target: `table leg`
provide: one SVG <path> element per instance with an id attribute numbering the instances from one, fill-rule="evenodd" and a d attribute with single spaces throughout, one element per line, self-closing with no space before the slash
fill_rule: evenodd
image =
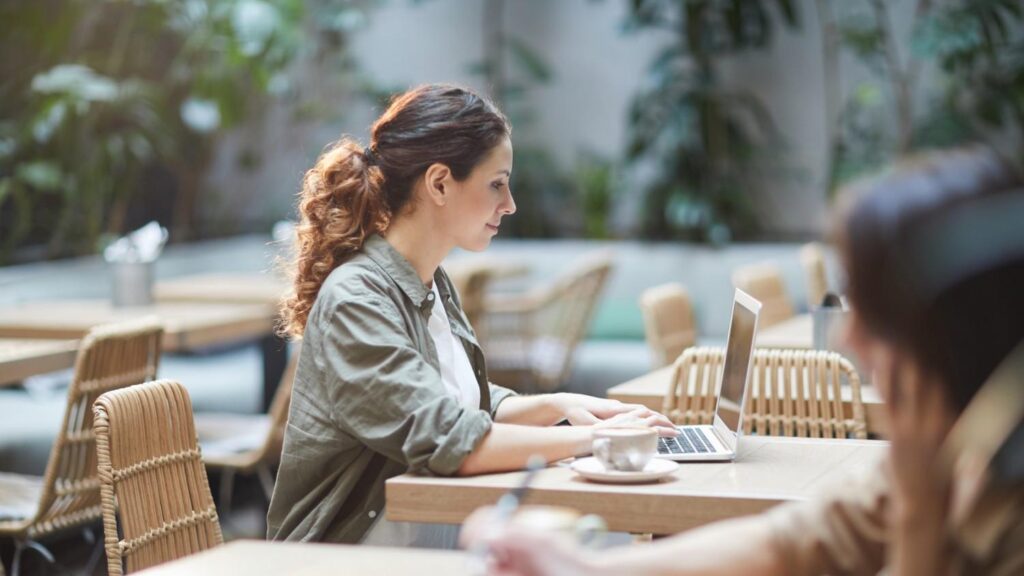
<path id="1" fill-rule="evenodd" d="M 267 412 L 271 405 L 287 363 L 288 357 L 288 342 L 274 333 L 261 339 L 260 344 L 263 360 L 263 394 L 262 411 Z"/>

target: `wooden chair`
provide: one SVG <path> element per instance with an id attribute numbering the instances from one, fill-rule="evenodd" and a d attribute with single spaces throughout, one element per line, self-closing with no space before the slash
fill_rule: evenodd
<path id="1" fill-rule="evenodd" d="M 737 268 L 734 272 L 732 277 L 734 286 L 749 294 L 761 302 L 760 327 L 764 328 L 781 322 L 794 316 L 794 310 L 784 286 L 781 273 L 775 264 L 768 263 L 760 263 Z"/>
<path id="2" fill-rule="evenodd" d="M 230 511 L 235 475 L 256 473 L 268 502 L 273 492 L 274 478 L 273 469 L 279 462 L 290 403 L 291 392 L 300 353 L 293 353 L 288 363 L 267 414 L 196 413 L 194 417 L 197 434 L 206 466 L 220 471 L 220 505 L 222 514 L 226 519 Z"/>
<path id="3" fill-rule="evenodd" d="M 828 288 L 824 251 L 819 243 L 808 243 L 801 248 L 799 256 L 807 283 L 807 298 L 808 310 L 812 310 L 821 305 Z"/>
<path id="4" fill-rule="evenodd" d="M 655 366 L 660 367 L 670 365 L 687 348 L 696 345 L 696 326 L 690 296 L 685 287 L 677 283 L 669 283 L 645 290 L 640 297 L 640 307 L 643 315 L 646 341 L 651 351 Z"/>
<path id="5" fill-rule="evenodd" d="M 62 425 L 50 454 L 43 478 L 0 472 L 0 509 L 6 510 L 6 519 L 0 520 L 0 537 L 12 537 L 16 545 L 11 570 L 13 576 L 19 575 L 21 556 L 26 548 L 34 549 L 52 563 L 56 559 L 38 540 L 57 532 L 93 522 L 101 518 L 100 495 L 91 407 L 96 398 L 105 392 L 154 379 L 158 367 L 163 329 L 155 318 L 98 327 L 90 331 L 82 341 L 78 352 Z M 11 513 L 20 510 L 23 514 Z"/>
<path id="6" fill-rule="evenodd" d="M 744 432 L 762 435 L 835 438 L 867 438 L 867 429 L 859 376 L 850 361 L 835 352 L 812 350 L 791 350 L 757 349 L 754 353 L 744 415 Z M 672 384 L 664 399 L 663 412 L 677 424 L 710 424 L 714 413 L 718 383 L 722 373 L 725 351 L 721 348 L 687 348 L 674 365 Z M 853 413 L 846 414 L 843 385 L 849 386 L 849 400 Z"/>
<path id="7" fill-rule="evenodd" d="M 115 576 L 139 570 L 217 546 L 223 541 L 216 509 L 211 495 L 194 428 L 191 403 L 186 389 L 179 382 L 160 380 L 106 393 L 96 401 L 94 408 L 105 545 L 108 563 L 108 575 Z"/>
<path id="8" fill-rule="evenodd" d="M 482 320 L 481 345 L 486 354 L 489 378 L 496 383 L 520 390 L 554 390 L 563 384 L 571 372 L 576 347 L 584 336 L 594 313 L 598 301 L 612 268 L 612 256 L 605 251 L 584 256 L 580 263 L 551 284 L 521 295 L 497 295 L 487 298 Z"/>

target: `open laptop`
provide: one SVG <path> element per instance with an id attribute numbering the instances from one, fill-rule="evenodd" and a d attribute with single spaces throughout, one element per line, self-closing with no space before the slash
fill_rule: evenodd
<path id="1" fill-rule="evenodd" d="M 736 288 L 722 374 L 717 387 L 717 401 L 712 425 L 677 426 L 679 433 L 675 438 L 660 438 L 657 457 L 679 461 L 717 461 L 734 459 L 742 429 L 742 417 L 761 304 L 756 299 Z"/>

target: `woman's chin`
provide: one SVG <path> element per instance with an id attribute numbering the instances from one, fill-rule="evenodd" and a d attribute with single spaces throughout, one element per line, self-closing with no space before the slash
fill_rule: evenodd
<path id="1" fill-rule="evenodd" d="M 460 243 L 459 246 L 462 250 L 473 252 L 481 252 L 488 248 L 491 242 L 491 236 L 475 239 L 473 241 Z"/>

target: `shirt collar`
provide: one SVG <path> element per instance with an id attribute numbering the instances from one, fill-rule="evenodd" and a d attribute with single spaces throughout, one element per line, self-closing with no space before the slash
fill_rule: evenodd
<path id="1" fill-rule="evenodd" d="M 379 265 L 399 287 L 410 300 L 415 305 L 429 312 L 432 306 L 432 290 L 423 284 L 411 263 L 384 238 L 378 234 L 370 235 L 364 244 L 363 249 L 369 258 Z M 442 298 L 448 298 L 449 294 L 443 281 L 437 284 Z M 434 282 L 437 283 L 442 273 L 440 269 L 434 273 Z"/>

